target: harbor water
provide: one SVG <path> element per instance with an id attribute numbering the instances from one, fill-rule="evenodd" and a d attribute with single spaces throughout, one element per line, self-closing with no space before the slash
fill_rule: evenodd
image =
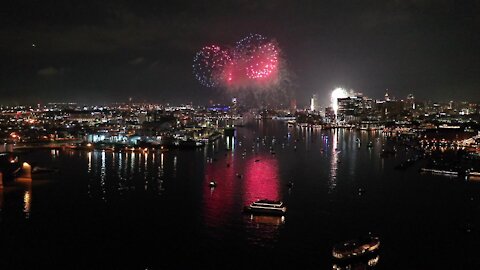
<path id="1" fill-rule="evenodd" d="M 332 259 L 332 247 L 338 243 L 373 233 L 380 237 L 381 247 L 374 262 L 360 262 L 352 269 L 470 269 L 480 266 L 480 259 L 476 253 L 480 246 L 480 183 L 459 178 L 420 174 L 421 161 L 403 170 L 396 170 L 396 166 L 411 156 L 410 150 L 400 147 L 395 155 L 383 158 L 380 154 L 386 139 L 381 133 L 343 129 L 326 130 L 287 126 L 285 121 L 257 120 L 236 129 L 236 137 L 223 137 L 206 147 L 165 151 L 124 152 L 65 150 L 31 150 L 18 153 L 20 160 L 47 168 L 58 168 L 58 171 L 34 174 L 32 181 L 21 180 L 6 184 L 0 192 L 0 243 L 2 254 L 1 269 L 47 268 L 91 269 L 280 269 L 291 267 L 298 269 L 334 269 L 336 263 Z M 242 213 L 244 206 L 263 198 L 284 201 L 288 213 L 283 217 L 254 216 Z M 218 184 L 213 188 L 209 186 L 210 180 Z"/>

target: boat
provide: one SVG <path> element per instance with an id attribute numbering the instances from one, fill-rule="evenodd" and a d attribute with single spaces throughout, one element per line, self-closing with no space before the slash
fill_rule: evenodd
<path id="1" fill-rule="evenodd" d="M 285 215 L 286 213 L 286 208 L 283 203 L 282 201 L 277 201 L 265 199 L 261 199 L 254 202 L 248 206 L 245 206 L 244 211 L 244 212 L 254 214 L 279 215 Z"/>
<path id="2" fill-rule="evenodd" d="M 370 236 L 343 242 L 338 244 L 333 247 L 332 254 L 335 259 L 342 260 L 350 259 L 360 257 L 376 252 L 380 246 L 380 242 L 379 237 L 368 235 Z"/>
<path id="3" fill-rule="evenodd" d="M 212 188 L 217 186 L 217 183 L 213 180 L 209 182 L 209 186 L 212 187 Z"/>
<path id="4" fill-rule="evenodd" d="M 459 176 L 459 175 L 458 171 L 447 170 L 435 169 L 425 168 L 421 168 L 420 171 L 421 172 L 425 173 L 429 173 L 441 175 L 450 176 L 454 177 Z"/>
<path id="5" fill-rule="evenodd" d="M 31 173 L 34 174 L 41 174 L 46 173 L 44 174 L 51 173 L 55 173 L 59 171 L 57 168 L 49 168 L 36 166 L 32 169 Z"/>
<path id="6" fill-rule="evenodd" d="M 292 188 L 294 184 L 292 181 L 289 181 L 287 185 L 288 188 Z"/>
<path id="7" fill-rule="evenodd" d="M 13 181 L 15 176 L 17 175 L 21 168 L 21 164 L 18 157 L 12 153 L 4 152 L 6 153 L 0 153 L 0 172 L 3 176 L 3 181 L 5 182 L 9 181 Z"/>
<path id="8" fill-rule="evenodd" d="M 340 261 L 338 260 L 333 263 L 333 270 L 341 270 L 362 269 L 373 269 L 378 264 L 380 257 L 378 254 L 372 253 L 370 254 L 362 257 L 356 260 L 344 260 Z"/>
<path id="9" fill-rule="evenodd" d="M 468 176 L 471 177 L 478 177 L 476 178 L 480 177 L 480 172 L 472 171 L 468 171 Z"/>

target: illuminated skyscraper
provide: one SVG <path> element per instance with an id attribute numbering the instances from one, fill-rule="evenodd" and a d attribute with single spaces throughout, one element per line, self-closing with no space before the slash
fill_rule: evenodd
<path id="1" fill-rule="evenodd" d="M 416 105 L 415 104 L 415 99 L 413 95 L 414 94 L 409 94 L 407 97 L 406 103 L 407 107 L 407 110 L 415 110 Z"/>
<path id="2" fill-rule="evenodd" d="M 320 105 L 316 94 L 313 94 L 310 102 L 310 110 L 313 111 L 320 111 Z"/>

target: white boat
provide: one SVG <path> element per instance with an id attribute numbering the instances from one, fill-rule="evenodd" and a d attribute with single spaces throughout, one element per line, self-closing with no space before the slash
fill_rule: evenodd
<path id="1" fill-rule="evenodd" d="M 258 200 L 254 202 L 248 206 L 245 207 L 245 212 L 250 213 L 257 214 L 278 215 L 285 215 L 286 213 L 286 208 L 284 205 L 282 201 L 276 201 L 265 199 L 261 199 L 263 200 Z"/>
<path id="2" fill-rule="evenodd" d="M 456 171 L 451 171 L 435 169 L 421 168 L 420 171 L 422 172 L 435 174 L 451 176 L 457 176 L 460 174 Z"/>

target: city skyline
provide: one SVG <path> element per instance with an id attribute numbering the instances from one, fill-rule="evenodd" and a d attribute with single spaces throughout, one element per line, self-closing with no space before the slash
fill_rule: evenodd
<path id="1" fill-rule="evenodd" d="M 90 104 L 96 102 L 102 103 L 119 102 L 132 98 L 139 101 L 183 103 L 193 101 L 204 103 L 217 99 L 228 99 L 223 88 L 206 88 L 199 84 L 192 74 L 192 61 L 199 48 L 213 43 L 230 44 L 253 32 L 270 37 L 278 43 L 287 66 L 291 81 L 288 87 L 299 103 L 307 105 L 311 94 L 328 97 L 330 90 L 341 87 L 361 92 L 368 96 L 382 96 L 386 89 L 399 98 L 412 93 L 421 100 L 480 100 L 478 73 L 479 22 L 476 16 L 480 6 L 474 1 L 374 1 L 358 3 L 332 1 L 276 2 L 234 1 L 227 3 L 219 1 L 177 1 L 157 3 L 153 1 L 142 5 L 127 1 L 98 3 L 94 1 L 83 1 L 78 3 L 28 2 L 22 4 L 14 3 L 6 4 L 2 12 L 2 33 L 5 38 L 0 46 L 3 62 L 0 72 L 0 90 L 2 102 L 11 104 L 61 102 L 72 101 Z"/>
<path id="2" fill-rule="evenodd" d="M 480 18 L 480 0 L 96 0 L 23 0 L 2 2 L 0 15 L 0 228 L 1 269 L 242 269 L 331 269 L 336 270 L 477 269 L 480 228 Z"/>

